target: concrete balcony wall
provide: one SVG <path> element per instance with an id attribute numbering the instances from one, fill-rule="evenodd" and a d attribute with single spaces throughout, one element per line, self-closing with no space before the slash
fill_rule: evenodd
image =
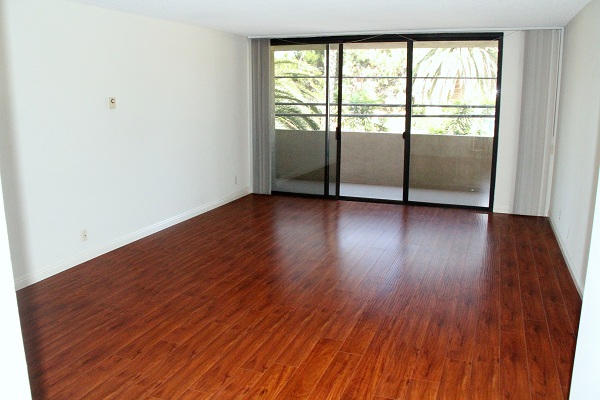
<path id="1" fill-rule="evenodd" d="M 433 189 L 460 191 L 489 191 L 493 143 L 493 137 L 413 134 L 411 138 L 411 187 Z M 341 178 L 343 183 L 350 183 L 389 186 L 402 186 L 404 161 L 404 141 L 400 134 L 377 133 L 342 132 L 342 165 Z M 276 130 L 274 158 L 275 179 L 323 180 L 325 153 L 325 133 L 317 131 L 300 131 Z M 332 141 L 331 151 L 334 155 L 335 146 Z"/>
<path id="2" fill-rule="evenodd" d="M 401 187 L 403 182 L 404 160 L 404 141 L 401 134 L 349 132 L 343 132 L 341 159 L 341 181 L 345 183 L 365 184 L 385 186 L 394 186 Z"/>
<path id="3" fill-rule="evenodd" d="M 411 168 L 410 181 L 411 187 L 443 190 L 485 192 L 489 191 L 491 172 L 493 145 L 493 137 L 477 136 L 431 135 L 411 135 Z"/>
<path id="4" fill-rule="evenodd" d="M 283 130 L 276 130 L 275 141 L 273 152 L 274 157 L 273 164 L 275 166 L 274 175 L 275 179 L 296 179 L 322 181 L 323 177 L 325 160 L 325 142 L 326 136 L 324 131 L 305 131 Z"/>

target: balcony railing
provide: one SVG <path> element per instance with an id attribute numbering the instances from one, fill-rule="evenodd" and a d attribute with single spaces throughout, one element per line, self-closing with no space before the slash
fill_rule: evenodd
<path id="1" fill-rule="evenodd" d="M 410 178 L 411 187 L 471 192 L 489 190 L 493 145 L 493 137 L 482 136 L 427 135 L 413 134 L 411 138 Z M 341 182 L 371 185 L 394 186 L 401 186 L 403 181 L 404 157 L 404 142 L 401 135 L 388 133 L 352 132 L 342 132 L 341 167 Z M 325 134 L 321 131 L 278 130 L 275 136 L 274 167 L 276 179 L 289 179 L 323 181 L 324 177 L 325 151 Z M 329 147 L 334 148 L 333 139 Z M 334 166 L 335 157 L 330 160 Z"/>

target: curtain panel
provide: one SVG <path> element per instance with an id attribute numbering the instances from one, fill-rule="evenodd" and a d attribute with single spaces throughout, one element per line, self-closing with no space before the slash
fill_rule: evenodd
<path id="1" fill-rule="evenodd" d="M 251 89 L 252 117 L 253 183 L 253 193 L 262 194 L 271 194 L 271 145 L 274 129 L 274 107 L 272 97 L 272 69 L 270 45 L 270 39 L 251 39 Z"/>
<path id="2" fill-rule="evenodd" d="M 561 46 L 561 30 L 532 30 L 525 33 L 523 81 L 517 168 L 513 212 L 522 215 L 542 216 L 546 215 L 552 145 L 554 136 Z"/>

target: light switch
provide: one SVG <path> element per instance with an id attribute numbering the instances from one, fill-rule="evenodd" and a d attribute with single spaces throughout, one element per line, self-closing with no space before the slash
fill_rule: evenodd
<path id="1" fill-rule="evenodd" d="M 114 97 L 109 97 L 108 102 L 109 109 L 116 109 L 116 98 Z"/>

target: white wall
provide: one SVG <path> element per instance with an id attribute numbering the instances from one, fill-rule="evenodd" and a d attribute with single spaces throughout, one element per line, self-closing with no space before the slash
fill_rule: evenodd
<path id="1" fill-rule="evenodd" d="M 570 400 L 581 400 L 596 399 L 600 391 L 600 363 L 600 314 L 598 310 L 600 303 L 600 196 L 596 193 L 595 211 L 587 273 L 585 284 L 585 289 L 577 343 L 570 396 Z M 600 134 L 600 128 L 597 133 Z"/>
<path id="2" fill-rule="evenodd" d="M 0 340 L 0 375 L 3 383 L 1 391 L 4 398 L 21 399 L 31 398 L 26 364 L 16 298 L 13 281 L 13 275 L 9 249 L 9 244 L 6 225 L 3 197 L 2 183 L 0 178 L 0 321 L 2 321 L 2 340 Z M 3 34 L 3 5 L 0 1 L 0 132 L 5 132 L 11 129 L 8 95 L 7 80 Z"/>
<path id="3" fill-rule="evenodd" d="M 250 186 L 248 103 L 248 40 L 243 37 L 172 22 L 156 20 L 59 0 L 6 0 L 7 48 L 14 130 L 0 133 L 6 156 L 3 165 L 6 169 L 7 219 L 17 288 L 28 285 L 110 250 L 248 193 Z M 109 110 L 106 103 L 109 96 L 117 97 L 117 109 Z M 87 229 L 89 240 L 81 241 L 81 229 Z"/>
<path id="4" fill-rule="evenodd" d="M 519 139 L 523 67 L 524 37 L 524 31 L 514 31 L 505 33 L 503 51 L 501 101 L 498 140 L 498 151 L 496 180 L 494 204 L 494 212 L 509 213 L 513 212 L 514 194 Z"/>
<path id="5" fill-rule="evenodd" d="M 1 185 L 0 187 L 0 319 L 2 323 L 2 338 L 0 342 L 0 376 L 2 376 L 3 386 L 1 390 L 3 398 L 22 399 L 31 398 L 30 388 L 20 323 L 16 296 L 14 288 L 12 267 L 10 257 L 9 247 Z M 0 115 L 4 117 L 5 113 L 0 111 Z"/>
<path id="6" fill-rule="evenodd" d="M 558 117 L 558 126 L 555 150 L 554 173 L 549 217 L 566 260 L 578 287 L 582 292 L 585 284 L 586 267 L 590 244 L 591 228 L 598 175 L 598 156 L 600 113 L 600 51 L 594 41 L 600 36 L 600 0 L 593 0 L 565 27 L 563 60 Z"/>
<path id="7" fill-rule="evenodd" d="M 598 46 L 590 45 L 590 39 L 600 37 L 600 28 L 597 23 L 600 18 L 600 0 L 595 0 L 586 6 L 566 27 L 565 55 L 559 115 L 559 135 L 557 145 L 557 161 L 555 171 L 555 187 L 566 192 L 553 194 L 551 206 L 551 220 L 568 261 L 581 289 L 585 286 L 570 395 L 570 400 L 581 400 L 596 399 L 600 390 L 600 340 L 600 315 L 598 311 L 600 304 L 600 196 L 598 182 L 598 138 L 600 134 L 600 79 L 597 74 L 600 64 L 600 53 Z M 573 230 L 582 243 L 573 242 Z M 579 202 L 577 196 L 583 196 Z"/>

